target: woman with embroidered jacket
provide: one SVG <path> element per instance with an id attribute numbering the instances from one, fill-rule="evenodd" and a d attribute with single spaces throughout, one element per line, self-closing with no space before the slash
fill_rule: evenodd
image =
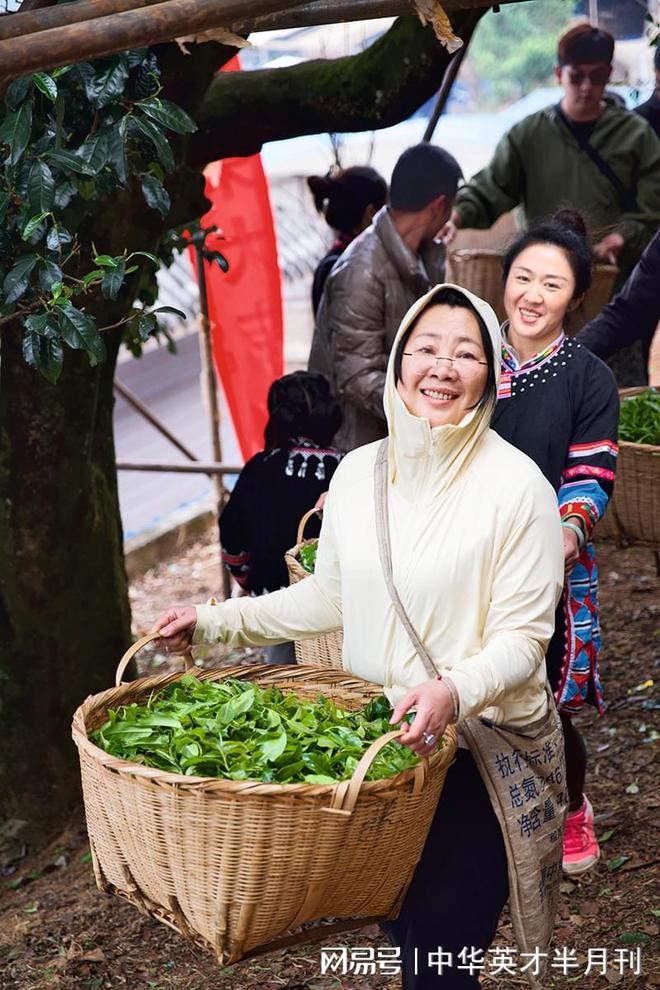
<path id="1" fill-rule="evenodd" d="M 547 672 L 564 727 L 569 808 L 564 837 L 563 870 L 576 875 L 593 867 L 600 854 L 594 831 L 592 807 L 584 794 L 586 755 L 584 741 L 571 719 L 586 703 L 604 709 L 599 669 L 600 637 L 597 569 L 590 534 L 605 510 L 612 491 L 615 475 L 619 403 L 615 380 L 608 367 L 583 346 L 565 336 L 562 325 L 567 312 L 578 306 L 591 283 L 592 263 L 584 222 L 574 210 L 561 210 L 550 221 L 531 228 L 514 242 L 504 260 L 506 323 L 503 328 L 502 374 L 492 428 L 534 460 L 557 492 L 564 539 L 565 589 L 557 610 L 555 630 L 546 655 Z"/>
<path id="2" fill-rule="evenodd" d="M 262 598 L 232 600 L 216 606 L 171 606 L 154 624 L 168 650 L 181 653 L 192 641 L 242 646 L 315 636 L 344 627 L 344 668 L 381 686 L 395 707 L 392 720 L 397 723 L 410 708 L 417 712 L 401 741 L 420 754 L 428 754 L 449 723 L 458 720 L 460 748 L 448 774 L 426 844 L 397 921 L 388 923 L 387 934 L 402 950 L 404 990 L 476 988 L 479 980 L 458 962 L 463 947 L 488 950 L 510 888 L 514 920 L 524 928 L 530 902 L 545 918 L 544 943 L 552 931 L 554 896 L 533 884 L 520 893 L 511 842 L 526 843 L 526 855 L 534 857 L 539 832 L 525 830 L 539 828 L 548 793 L 528 795 L 530 802 L 503 836 L 501 811 L 487 786 L 485 765 L 474 742 L 473 726 L 507 726 L 525 748 L 533 745 L 525 731 L 547 719 L 558 722 L 547 692 L 544 659 L 563 578 L 561 531 L 554 492 L 532 461 L 489 429 L 497 388 L 501 340 L 495 314 L 485 302 L 455 286 L 436 286 L 410 309 L 397 334 L 388 365 L 384 403 L 389 429 L 385 486 L 387 492 L 394 585 L 438 676 L 431 677 L 393 605 L 380 561 L 373 479 L 381 442 L 366 445 L 346 455 L 334 475 L 326 502 L 314 576 Z M 559 865 L 563 792 L 552 812 L 555 864 Z M 441 945 L 457 961 L 451 969 L 434 967 L 430 955 Z"/>
<path id="3" fill-rule="evenodd" d="M 274 381 L 270 387 L 267 400 L 269 417 L 264 432 L 265 448 L 247 461 L 219 518 L 222 561 L 243 591 L 252 596 L 262 595 L 288 585 L 288 575 L 283 555 L 295 542 L 299 522 L 304 513 L 315 505 L 321 493 L 325 492 L 342 455 L 330 444 L 341 423 L 341 409 L 331 393 L 329 383 L 322 375 L 297 370 Z M 294 645 L 289 642 L 267 647 L 267 660 L 271 663 L 295 663 Z M 318 521 L 310 520 L 310 536 L 313 523 Z"/>

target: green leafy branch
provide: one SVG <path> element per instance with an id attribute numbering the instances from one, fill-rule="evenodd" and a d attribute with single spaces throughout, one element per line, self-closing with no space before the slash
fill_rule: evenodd
<path id="1" fill-rule="evenodd" d="M 104 360 L 105 346 L 96 320 L 85 308 L 96 299 L 116 300 L 126 281 L 144 262 L 131 264 L 131 259 L 144 258 L 158 266 L 160 258 L 144 250 L 118 256 L 88 251 L 73 232 L 83 230 L 90 203 L 112 203 L 118 191 L 140 189 L 146 205 L 165 216 L 171 207 L 164 181 L 175 168 L 175 157 L 168 133 L 183 139 L 197 128 L 186 112 L 160 96 L 160 74 L 155 54 L 146 49 L 125 53 L 98 63 L 80 63 L 14 80 L 5 94 L 5 113 L 0 119 L 0 152 L 6 155 L 0 169 L 0 325 L 20 317 L 24 331 L 23 348 L 24 359 L 54 384 L 61 373 L 65 347 L 85 350 L 92 365 Z M 132 323 L 139 340 L 158 328 L 153 312 L 136 311 L 116 325 Z"/>

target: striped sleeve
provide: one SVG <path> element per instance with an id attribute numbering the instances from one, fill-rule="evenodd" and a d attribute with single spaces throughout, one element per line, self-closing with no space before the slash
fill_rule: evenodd
<path id="1" fill-rule="evenodd" d="M 583 394 L 578 398 L 572 438 L 568 451 L 558 496 L 561 519 L 576 515 L 581 520 L 587 539 L 595 525 L 604 513 L 612 493 L 616 471 L 619 401 L 615 380 L 608 367 L 595 358 L 593 362 L 589 361 L 585 370 Z"/>

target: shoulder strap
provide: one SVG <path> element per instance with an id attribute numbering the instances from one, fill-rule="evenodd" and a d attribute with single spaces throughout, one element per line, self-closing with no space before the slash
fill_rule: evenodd
<path id="1" fill-rule="evenodd" d="M 388 439 L 384 438 L 379 447 L 374 469 L 374 493 L 376 528 L 380 560 L 388 592 L 397 614 L 408 634 L 411 641 L 430 677 L 436 677 L 437 671 L 429 653 L 414 629 L 393 582 L 393 575 L 388 506 Z"/>
<path id="2" fill-rule="evenodd" d="M 599 170 L 608 180 L 614 188 L 624 210 L 638 213 L 639 209 L 635 194 L 626 189 L 622 181 L 608 163 L 592 145 L 588 137 L 575 129 L 572 123 L 563 111 L 559 104 L 555 108 L 559 119 L 569 131 L 580 147 L 589 157 Z"/>

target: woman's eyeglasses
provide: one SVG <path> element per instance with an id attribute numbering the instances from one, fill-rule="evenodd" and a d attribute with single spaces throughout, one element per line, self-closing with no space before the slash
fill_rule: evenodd
<path id="1" fill-rule="evenodd" d="M 610 71 L 609 67 L 603 67 L 588 71 L 577 69 L 569 69 L 568 76 L 569 80 L 572 85 L 581 85 L 587 78 L 593 86 L 598 86 L 606 84 L 609 78 Z"/>
<path id="2" fill-rule="evenodd" d="M 413 373 L 422 375 L 433 369 L 437 368 L 439 361 L 446 361 L 456 371 L 460 378 L 467 380 L 474 378 L 479 372 L 479 365 L 487 366 L 487 362 L 480 360 L 471 354 L 465 354 L 454 357 L 448 357 L 437 355 L 427 349 L 419 349 L 412 352 L 403 352 L 403 356 L 410 357 L 409 367 Z"/>

